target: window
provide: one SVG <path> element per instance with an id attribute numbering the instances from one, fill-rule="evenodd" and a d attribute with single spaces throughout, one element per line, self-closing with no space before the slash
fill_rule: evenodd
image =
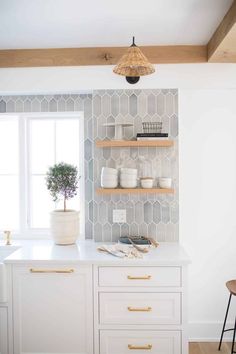
<path id="1" fill-rule="evenodd" d="M 24 237 L 38 235 L 42 236 L 48 234 L 49 222 L 49 215 L 50 211 L 56 208 L 62 208 L 60 201 L 56 206 L 52 200 L 46 187 L 45 180 L 46 172 L 49 166 L 62 161 L 76 165 L 81 176 L 78 195 L 67 203 L 69 208 L 73 209 L 80 210 L 81 228 L 81 234 L 84 234 L 83 207 L 84 203 L 83 172 L 83 117 L 82 113 L 71 113 L 43 114 L 28 115 L 24 114 L 15 116 L 2 114 L 0 118 L 0 221 L 0 230 L 8 229 Z"/>
<path id="2" fill-rule="evenodd" d="M 1 229 L 19 229 L 19 162 L 18 146 L 19 142 L 18 129 L 18 121 L 15 117 L 9 120 L 6 118 L 1 119 L 0 132 L 0 219 Z"/>

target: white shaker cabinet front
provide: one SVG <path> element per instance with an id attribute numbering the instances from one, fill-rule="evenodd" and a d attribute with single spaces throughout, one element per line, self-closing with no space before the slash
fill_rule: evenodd
<path id="1" fill-rule="evenodd" d="M 95 269 L 94 277 L 95 281 L 95 313 L 95 330 L 95 354 L 127 354 L 132 352 L 139 353 L 143 353 L 147 352 L 155 354 L 188 354 L 186 306 L 187 268 L 179 264 L 172 266 L 168 264 L 164 266 L 102 266 Z"/>
<path id="2" fill-rule="evenodd" d="M 8 315 L 7 307 L 0 307 L 0 354 L 8 354 Z"/>
<path id="3" fill-rule="evenodd" d="M 92 266 L 54 265 L 44 265 L 42 266 L 13 266 L 13 323 L 14 345 L 14 354 L 30 353 L 31 354 L 41 353 L 68 354 L 93 354 L 93 303 Z"/>

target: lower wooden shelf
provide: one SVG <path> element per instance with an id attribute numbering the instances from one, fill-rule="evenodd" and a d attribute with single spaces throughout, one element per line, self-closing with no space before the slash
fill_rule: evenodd
<path id="1" fill-rule="evenodd" d="M 108 188 L 100 188 L 96 189 L 97 194 L 120 194 L 139 193 L 143 194 L 147 193 L 166 194 L 172 194 L 174 193 L 174 189 L 170 188 L 171 189 L 161 188 L 152 188 L 148 189 L 140 188 L 116 188 L 112 189 Z"/>
<path id="2" fill-rule="evenodd" d="M 161 139 L 157 140 L 109 140 L 100 140 L 96 141 L 96 146 L 100 148 L 113 147 L 170 147 L 174 145 L 174 141 L 173 140 L 165 139 Z"/>

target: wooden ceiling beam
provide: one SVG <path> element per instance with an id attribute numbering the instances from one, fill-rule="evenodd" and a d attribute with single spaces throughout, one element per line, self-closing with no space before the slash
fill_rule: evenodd
<path id="1" fill-rule="evenodd" d="M 127 49 L 127 47 L 95 47 L 93 48 L 68 48 L 46 49 L 28 49 L 6 50 L 0 50 L 0 68 L 27 67 L 40 67 L 63 66 L 76 66 L 99 65 L 115 65 Z M 207 50 L 206 46 L 196 46 L 180 45 L 178 46 L 148 46 L 140 47 L 151 63 L 156 64 L 194 63 L 201 63 L 207 61 Z"/>
<path id="2" fill-rule="evenodd" d="M 210 40 L 207 46 L 208 54 L 208 62 L 225 63 L 236 63 L 236 0 L 234 0 L 232 5 L 226 14 Z"/>

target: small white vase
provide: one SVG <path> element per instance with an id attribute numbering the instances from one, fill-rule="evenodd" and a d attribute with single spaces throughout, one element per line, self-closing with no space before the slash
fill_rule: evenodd
<path id="1" fill-rule="evenodd" d="M 55 243 L 59 245 L 67 245 L 74 244 L 76 241 L 79 235 L 79 212 L 74 210 L 68 210 L 64 212 L 63 210 L 55 210 L 50 213 L 50 225 L 51 235 Z"/>

